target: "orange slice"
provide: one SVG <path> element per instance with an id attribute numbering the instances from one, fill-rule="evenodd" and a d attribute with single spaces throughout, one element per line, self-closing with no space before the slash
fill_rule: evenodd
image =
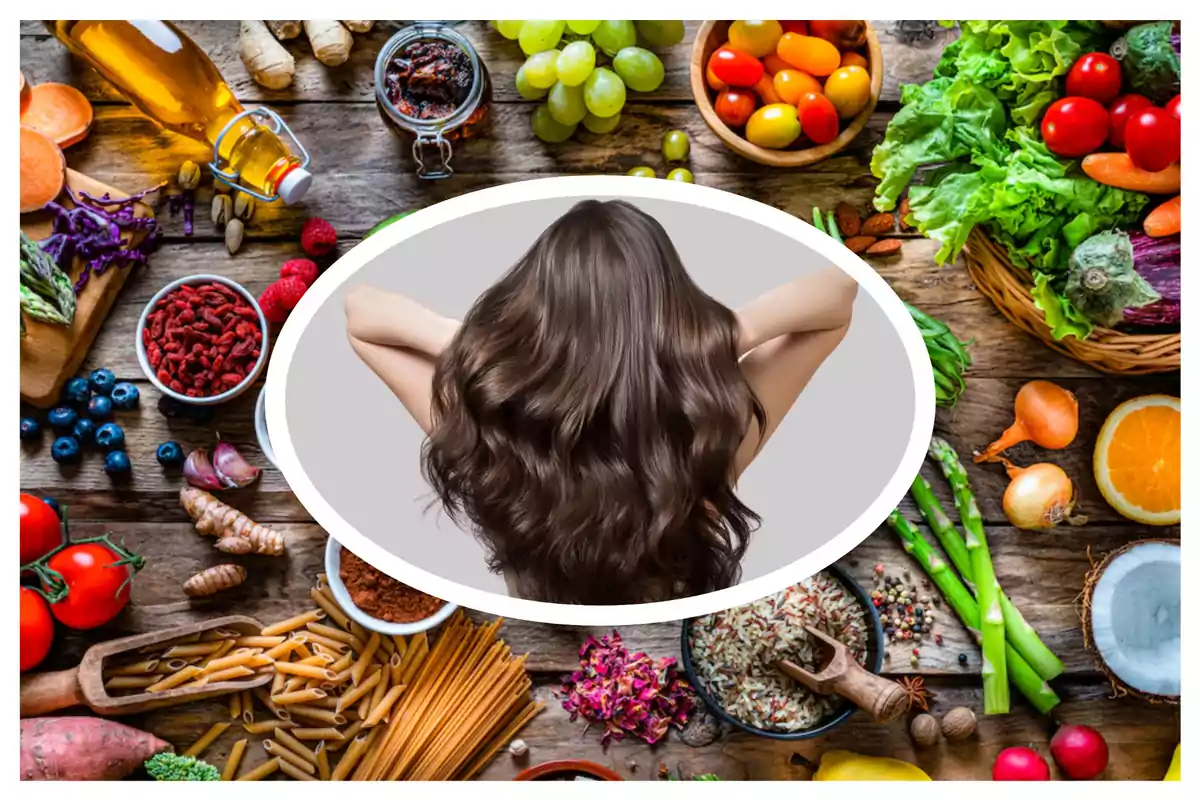
<path id="1" fill-rule="evenodd" d="M 1148 525 L 1170 525 L 1179 523 L 1181 500 L 1181 404 L 1179 398 L 1165 395 L 1148 395 L 1124 402 L 1111 413 L 1101 429 L 1094 452 L 1094 473 L 1100 491 L 1111 506 L 1126 517 Z"/>

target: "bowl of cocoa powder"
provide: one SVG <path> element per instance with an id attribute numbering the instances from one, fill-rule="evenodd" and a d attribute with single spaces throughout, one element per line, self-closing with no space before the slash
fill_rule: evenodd
<path id="1" fill-rule="evenodd" d="M 429 595 L 394 579 L 342 546 L 331 535 L 327 542 L 325 557 L 326 578 L 336 601 L 351 618 L 367 629 L 386 635 L 411 635 L 432 629 L 448 618 L 457 609 L 457 605 Z"/>

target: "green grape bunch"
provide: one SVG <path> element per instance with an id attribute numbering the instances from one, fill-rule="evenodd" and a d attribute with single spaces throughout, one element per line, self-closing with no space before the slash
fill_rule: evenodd
<path id="1" fill-rule="evenodd" d="M 517 43 L 527 59 L 516 72 L 515 85 L 521 98 L 541 102 L 531 116 L 532 133 L 544 142 L 559 143 L 571 138 L 580 124 L 593 134 L 605 134 L 617 129 L 628 91 L 643 93 L 657 91 L 666 75 L 662 60 L 650 48 L 665 48 L 680 44 L 685 34 L 683 21 L 492 20 L 490 24 L 504 38 Z"/>

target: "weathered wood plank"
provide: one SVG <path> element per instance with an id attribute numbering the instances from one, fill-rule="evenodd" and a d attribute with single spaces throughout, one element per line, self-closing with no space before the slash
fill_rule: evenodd
<path id="1" fill-rule="evenodd" d="M 214 61 L 240 100 L 251 103 L 334 102 L 374 103 L 374 63 L 380 48 L 397 28 L 396 21 L 379 21 L 371 33 L 357 36 L 348 63 L 333 69 L 316 62 L 305 36 L 284 44 L 297 60 L 293 85 L 283 90 L 267 90 L 253 82 L 237 53 L 238 21 L 218 21 L 178 21 L 179 25 Z M 954 33 L 934 28 L 932 21 L 898 23 L 895 19 L 874 21 L 884 55 L 885 76 L 880 98 L 885 102 L 899 101 L 899 83 L 923 81 L 929 77 L 942 49 Z M 52 38 L 39 21 L 21 22 L 21 65 L 30 79 L 37 81 L 62 81 L 78 86 L 94 101 L 121 102 L 120 96 L 97 73 L 70 57 L 65 48 Z M 507 41 L 481 21 L 468 21 L 461 28 L 476 47 L 490 72 L 496 102 L 522 102 L 514 87 L 515 72 L 525 59 L 515 43 Z M 659 51 L 665 70 L 664 84 L 652 94 L 637 96 L 649 102 L 687 102 L 692 100 L 688 69 L 690 54 L 699 21 L 686 21 L 686 37 L 680 45 Z"/>

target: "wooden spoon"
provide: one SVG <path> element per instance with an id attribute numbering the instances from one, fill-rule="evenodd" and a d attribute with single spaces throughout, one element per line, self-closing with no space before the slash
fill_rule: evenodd
<path id="1" fill-rule="evenodd" d="M 886 724 L 896 720 L 904 713 L 906 693 L 897 683 L 882 677 L 862 667 L 853 657 L 845 645 L 811 626 L 806 625 L 805 630 L 812 637 L 824 645 L 821 670 L 814 674 L 787 660 L 775 661 L 774 665 L 794 680 L 821 694 L 835 693 L 849 700 L 870 714 L 877 723 Z"/>
<path id="2" fill-rule="evenodd" d="M 224 681 L 191 688 L 176 688 L 154 693 L 142 692 L 119 696 L 110 696 L 104 685 L 103 669 L 105 661 L 115 656 L 149 646 L 168 643 L 190 635 L 221 629 L 244 635 L 256 635 L 263 628 L 262 623 L 252 618 L 238 615 L 225 617 L 112 640 L 95 645 L 88 649 L 77 667 L 60 671 L 22 675 L 20 687 L 20 718 L 45 715 L 63 709 L 83 704 L 98 714 L 108 716 L 133 714 L 263 686 L 273 678 L 270 674 L 256 675 L 232 681 Z"/>

